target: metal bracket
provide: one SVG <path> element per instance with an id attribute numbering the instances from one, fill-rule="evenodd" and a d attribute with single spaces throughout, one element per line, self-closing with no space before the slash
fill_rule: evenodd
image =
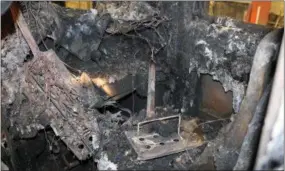
<path id="1" fill-rule="evenodd" d="M 164 117 L 154 119 L 140 122 L 137 124 L 137 136 L 139 136 L 140 132 L 140 125 L 144 125 L 144 124 L 153 122 L 158 121 L 166 120 L 175 118 L 177 117 L 179 119 L 178 124 L 177 132 L 180 137 L 180 129 L 181 119 L 181 115 L 179 114 L 177 115 L 175 115 Z"/>
<path id="2" fill-rule="evenodd" d="M 191 141 L 184 139 L 180 136 L 180 130 L 181 116 L 180 114 L 178 115 L 174 115 L 151 120 L 145 121 L 138 123 L 137 128 L 136 130 L 128 131 L 124 132 L 128 140 L 138 155 L 138 160 L 147 160 L 164 156 L 184 151 L 202 145 L 202 142 L 195 141 Z M 177 132 L 168 137 L 163 137 L 157 133 L 153 133 L 147 134 L 140 131 L 140 126 L 151 122 L 173 119 L 174 118 L 178 118 L 178 127 Z"/>

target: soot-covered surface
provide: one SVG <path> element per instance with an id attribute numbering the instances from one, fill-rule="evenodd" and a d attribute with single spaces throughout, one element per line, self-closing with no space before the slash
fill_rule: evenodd
<path id="1" fill-rule="evenodd" d="M 206 121 L 198 120 L 199 129 L 196 129 L 196 123 L 190 122 L 184 122 L 181 126 L 187 125 L 187 129 L 195 128 L 196 133 L 203 137 L 202 140 L 205 144 L 197 148 L 191 149 L 184 152 L 146 161 L 137 161 L 137 155 L 125 136 L 124 131 L 128 130 L 129 126 L 123 125 L 120 124 L 128 118 L 120 115 L 120 113 L 112 114 L 108 112 L 101 115 L 98 122 L 102 131 L 102 143 L 100 152 L 92 159 L 83 162 L 79 162 L 76 166 L 70 170 L 75 171 L 80 170 L 89 171 L 99 169 L 99 170 L 114 169 L 122 170 L 129 169 L 135 170 L 172 169 L 188 169 L 190 164 L 202 153 L 204 148 L 206 147 L 206 142 L 213 140 L 216 136 L 219 129 L 228 122 L 226 121 Z M 47 130 L 39 132 L 37 136 L 32 139 L 20 140 L 15 141 L 14 148 L 16 149 L 17 159 L 17 166 L 23 170 L 40 170 L 44 171 L 53 170 L 59 171 L 67 167 L 63 158 L 64 155 L 70 163 L 78 161 L 57 136 L 55 136 L 51 129 L 47 129 Z M 176 124 L 167 125 L 175 128 Z"/>
<path id="2" fill-rule="evenodd" d="M 233 109 L 237 112 L 247 84 L 248 75 L 250 71 L 253 55 L 260 40 L 269 30 L 262 27 L 243 24 L 228 18 L 208 18 L 200 11 L 202 2 L 162 2 L 152 3 L 142 2 L 102 3 L 102 7 L 96 10 L 86 11 L 67 9 L 45 2 L 26 3 L 24 14 L 33 33 L 39 43 L 41 38 L 48 35 L 53 40 L 49 47 L 46 41 L 47 48 L 53 48 L 61 59 L 72 72 L 79 76 L 83 71 L 89 74 L 92 80 L 96 85 L 96 78 L 104 78 L 108 84 L 116 82 L 126 87 L 130 93 L 135 89 L 140 96 L 146 97 L 146 86 L 148 61 L 152 57 L 156 62 L 157 73 L 156 86 L 162 86 L 163 90 L 157 92 L 158 104 L 162 106 L 174 106 L 177 112 L 194 116 L 198 114 L 199 100 L 197 96 L 198 83 L 200 73 L 212 75 L 214 79 L 220 81 L 226 91 L 233 90 Z M 181 153 L 144 162 L 136 161 L 136 155 L 125 137 L 123 131 L 132 127 L 132 121 L 145 119 L 140 107 L 135 111 L 126 106 L 130 110 L 125 110 L 122 102 L 121 106 L 115 105 L 116 112 L 127 111 L 123 117 L 119 113 L 113 114 L 107 111 L 102 114 L 96 113 L 102 139 L 100 150 L 92 160 L 75 168 L 83 170 L 95 170 L 94 161 L 98 170 L 115 169 L 187 169 L 189 164 L 202 152 L 206 145 Z M 21 84 L 25 77 L 21 76 L 24 70 L 25 60 L 29 50 L 25 42 L 15 34 L 6 38 L 1 52 L 2 56 L 2 96 L 4 100 L 1 106 L 6 107 L 15 103 L 16 94 L 21 92 Z M 40 131 L 35 140 L 15 140 L 21 144 L 27 144 L 36 141 L 44 152 L 35 154 L 27 153 L 32 150 L 29 145 L 18 146 L 20 155 L 18 166 L 24 168 L 23 170 L 51 170 L 62 170 L 62 166 L 58 167 L 53 157 L 60 155 L 51 155 L 47 148 L 45 133 Z M 188 130 L 193 124 L 201 130 L 197 135 L 203 136 L 203 141 L 207 142 L 216 136 L 217 132 L 226 121 L 209 122 L 199 125 L 205 121 L 201 120 L 187 125 Z M 37 25 L 31 12 L 39 11 L 36 20 L 42 22 L 41 26 Z M 23 112 L 21 108 L 12 108 L 10 113 Z M 130 75 L 134 75 L 138 79 L 125 79 Z M 102 96 L 96 92 L 90 96 Z M 10 43 L 17 39 L 16 44 Z M 137 102 L 144 104 L 144 100 Z M 132 119 L 128 118 L 131 113 Z M 138 10 L 140 6 L 142 11 Z"/>
<path id="3" fill-rule="evenodd" d="M 53 12 L 57 13 L 58 17 L 53 21 L 51 32 L 53 33 L 55 42 L 72 52 L 76 57 L 67 56 L 64 61 L 82 71 L 86 71 L 94 77 L 102 77 L 108 80 L 111 76 L 115 80 L 120 80 L 129 73 L 134 74 L 139 73 L 146 80 L 148 61 L 151 56 L 152 52 L 157 63 L 157 82 L 166 80 L 167 89 L 164 94 L 169 99 L 167 103 L 179 105 L 189 115 L 190 109 L 194 110 L 198 103 L 195 97 L 195 92 L 197 88 L 197 81 L 200 73 L 208 74 L 212 75 L 214 79 L 222 83 L 225 91 L 233 90 L 233 108 L 237 113 L 247 83 L 253 56 L 258 43 L 265 34 L 270 30 L 261 26 L 246 24 L 227 18 L 212 18 L 205 16 L 203 9 L 203 3 L 193 2 L 163 2 L 151 3 L 135 2 L 109 3 L 103 2 L 98 5 L 97 12 L 91 11 L 81 11 L 70 9 L 64 9 L 55 5 Z M 77 40 L 81 40 L 82 44 L 77 41 L 62 41 L 68 32 L 77 35 Z M 87 32 L 86 27 L 95 29 L 99 33 L 103 33 L 105 28 L 105 34 L 95 38 L 91 36 L 92 32 Z M 80 55 L 81 49 L 85 49 L 86 55 Z M 87 60 L 80 61 L 86 56 L 91 60 Z M 61 25 L 55 20 L 64 21 Z M 62 30 L 68 31 L 63 33 Z M 109 25 L 105 27 L 106 23 Z"/>

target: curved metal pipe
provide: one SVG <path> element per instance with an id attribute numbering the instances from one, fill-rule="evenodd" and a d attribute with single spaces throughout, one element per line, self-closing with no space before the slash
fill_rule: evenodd
<path id="1" fill-rule="evenodd" d="M 248 130 L 243 142 L 239 156 L 236 164 L 233 170 L 249 170 L 252 165 L 253 160 L 257 150 L 258 142 L 263 124 L 262 125 L 265 116 L 267 104 L 268 104 L 270 91 L 271 91 L 271 84 L 272 86 L 271 82 L 267 87 L 260 100 L 256 108 L 255 114 L 254 114 L 253 118 L 248 127 Z"/>
<path id="2" fill-rule="evenodd" d="M 232 126 L 228 133 L 229 136 L 226 140 L 226 146 L 231 147 L 240 148 L 243 142 L 245 136 L 247 132 L 248 126 L 254 114 L 257 105 L 264 91 L 265 87 L 268 82 L 270 78 L 270 71 L 272 64 L 273 59 L 278 53 L 281 42 L 283 31 L 282 29 L 278 29 L 273 31 L 269 33 L 262 39 L 257 48 L 254 58 L 251 70 L 250 77 L 247 90 L 246 89 L 246 94 L 243 100 L 241 105 L 240 110 L 232 124 Z"/>
<path id="3" fill-rule="evenodd" d="M 251 170 L 254 164 L 254 159 L 256 156 L 259 157 L 256 161 L 259 165 L 259 168 L 254 168 L 258 170 L 262 169 L 259 164 L 263 162 L 260 158 L 260 156 L 257 156 L 257 150 L 258 144 L 260 144 L 262 148 L 260 151 L 265 149 L 263 142 L 259 143 L 259 141 L 264 139 L 260 138 L 262 128 L 266 111 L 267 104 L 269 100 L 269 93 L 267 89 L 266 90 L 260 101 L 257 106 L 255 113 L 251 122 L 247 133 L 241 148 L 241 151 L 237 162 L 233 170 Z M 280 83 L 283 84 L 283 90 L 284 90 L 284 76 L 284 67 L 280 71 L 280 67 L 284 66 L 284 52 L 284 35 L 283 38 L 283 42 L 281 48 L 279 52 L 279 57 L 278 61 L 275 75 L 274 80 L 274 84 L 271 96 L 271 107 L 269 103 L 268 109 L 270 117 L 278 112 L 275 111 L 279 109 L 280 101 L 280 97 L 275 96 L 285 93 L 279 92 L 282 91 L 282 86 L 279 85 Z M 265 128 L 268 128 L 268 124 L 264 124 Z M 270 127 L 272 128 L 274 124 L 270 123 Z M 272 112 L 272 100 L 274 105 Z M 278 83 L 278 89 L 275 88 Z M 283 77 L 279 72 L 283 73 Z M 266 136 L 267 139 L 271 136 Z M 264 154 L 261 156 L 263 157 L 266 155 Z M 267 95 L 267 98 L 263 97 Z M 267 131 L 264 132 L 267 133 Z"/>
<path id="4" fill-rule="evenodd" d="M 243 143 L 246 135 L 248 131 L 248 127 L 252 119 L 255 112 L 257 106 L 265 89 L 265 87 L 268 83 L 271 76 L 270 71 L 272 67 L 272 63 L 279 50 L 279 45 L 280 47 L 283 31 L 284 30 L 280 29 L 279 30 L 275 30 L 269 33 L 262 39 L 257 48 L 254 58 L 251 70 L 250 77 L 246 94 L 242 102 L 239 112 L 235 117 L 233 121 L 229 126 L 225 133 L 224 132 L 225 140 L 222 146 L 226 149 L 231 149 L 226 151 L 226 153 L 222 151 L 218 151 L 217 154 L 219 156 L 219 160 L 224 161 L 222 160 L 229 161 L 225 164 L 217 165 L 217 170 L 233 169 L 238 159 L 238 155 L 235 153 L 240 150 Z M 233 158 L 229 159 L 230 156 L 233 156 Z"/>
<path id="5" fill-rule="evenodd" d="M 278 163 L 280 165 L 284 164 L 284 151 L 280 150 L 284 145 L 284 119 L 279 119 L 284 117 L 284 53 L 285 37 L 283 34 L 283 38 L 279 55 L 276 71 L 274 76 L 274 80 L 272 90 L 270 97 L 269 103 L 266 114 L 266 118 L 265 118 L 259 145 L 258 150 L 257 156 L 255 160 L 255 166 L 254 170 L 260 170 L 264 169 L 268 170 L 277 169 L 273 167 L 278 167 Z M 277 164 L 276 166 L 270 165 L 273 161 Z M 272 144 L 274 147 L 270 149 L 270 147 Z M 267 165 L 270 168 L 263 167 Z M 283 169 L 284 171 L 284 165 Z M 283 138 L 283 143 L 282 141 Z"/>

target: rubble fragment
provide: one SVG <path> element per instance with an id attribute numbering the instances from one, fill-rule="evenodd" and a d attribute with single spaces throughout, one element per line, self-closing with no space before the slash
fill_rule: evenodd
<path id="1" fill-rule="evenodd" d="M 31 137 L 35 136 L 38 130 L 44 129 L 47 125 L 51 125 L 54 131 L 69 147 L 77 157 L 80 160 L 84 160 L 90 157 L 94 152 L 90 145 L 94 146 L 94 141 L 88 137 L 100 137 L 100 132 L 96 120 L 95 115 L 91 115 L 90 111 L 83 108 L 81 98 L 78 94 L 81 92 L 83 87 L 73 83 L 70 74 L 63 64 L 58 58 L 54 51 L 50 50 L 46 52 L 41 52 L 38 47 L 29 30 L 20 11 L 17 19 L 14 12 L 13 17 L 17 23 L 23 35 L 31 50 L 35 58 L 26 64 L 24 73 L 25 79 L 21 84 L 22 92 L 26 98 L 25 101 L 21 98 L 19 104 L 20 108 L 17 114 L 15 113 L 11 114 L 9 118 L 11 123 L 22 138 L 23 137 Z M 98 144 L 100 138 L 96 138 Z M 85 113 L 90 113 L 87 115 L 83 114 Z"/>

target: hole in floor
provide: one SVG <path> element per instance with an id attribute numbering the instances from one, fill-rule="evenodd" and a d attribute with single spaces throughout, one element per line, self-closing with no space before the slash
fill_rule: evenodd
<path id="1" fill-rule="evenodd" d="M 150 149 L 152 147 L 150 145 L 146 145 L 145 147 L 146 149 Z"/>
<path id="2" fill-rule="evenodd" d="M 84 147 L 84 145 L 83 144 L 79 144 L 78 147 L 79 149 L 83 149 Z"/>
<path id="3" fill-rule="evenodd" d="M 179 139 L 175 139 L 172 141 L 176 142 L 179 142 Z"/>

